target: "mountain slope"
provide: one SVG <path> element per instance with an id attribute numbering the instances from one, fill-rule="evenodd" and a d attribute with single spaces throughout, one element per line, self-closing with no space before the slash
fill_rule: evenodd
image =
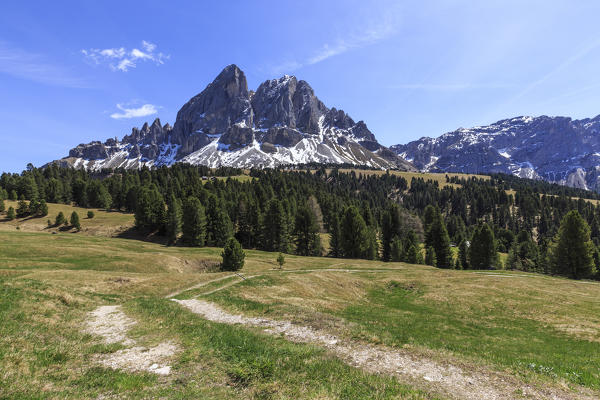
<path id="1" fill-rule="evenodd" d="M 443 172 L 490 173 L 497 172 L 511 174 L 526 178 L 541 179 L 580 188 L 595 190 L 600 190 L 600 115 L 592 119 L 575 120 L 565 117 L 519 117 L 500 121 L 488 126 L 481 126 L 468 129 L 461 128 L 436 138 L 425 137 L 404 145 L 396 145 L 391 147 L 397 154 L 423 171 Z"/>
<path id="2" fill-rule="evenodd" d="M 318 163 L 347 163 L 382 168 L 399 168 L 405 170 L 414 170 L 412 165 L 378 143 L 363 121 L 355 122 L 344 111 L 326 107 L 316 96 L 307 82 L 288 76 L 263 82 L 255 92 L 248 90 L 245 74 L 236 66 L 230 65 L 224 69 L 206 89 L 188 101 L 179 111 L 174 125 L 162 124 L 157 118 L 151 125 L 145 124 L 141 129 L 133 128 L 131 134 L 119 141 L 115 138 L 106 141 L 81 144 L 69 152 L 69 156 L 57 161 L 59 164 L 94 170 L 105 168 L 153 166 L 170 165 L 176 162 L 184 162 L 196 165 L 247 167 L 272 167 L 289 164 Z"/>

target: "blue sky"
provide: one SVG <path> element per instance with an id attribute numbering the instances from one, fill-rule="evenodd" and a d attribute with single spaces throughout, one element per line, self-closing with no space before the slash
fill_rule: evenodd
<path id="1" fill-rule="evenodd" d="M 83 142 L 128 134 L 132 128 L 160 116 L 162 122 L 174 122 L 177 111 L 188 99 L 202 90 L 228 64 L 235 63 L 245 71 L 251 90 L 265 80 L 290 73 L 309 82 L 326 106 L 342 108 L 356 120 L 364 120 L 383 145 L 403 143 L 424 136 L 436 136 L 457 128 L 491 123 L 504 118 L 522 115 L 561 115 L 582 118 L 600 115 L 600 26 L 597 21 L 600 9 L 598 0 L 558 1 L 353 1 L 143 1 L 80 1 L 53 1 L 5 2 L 0 18 L 0 171 L 21 171 L 29 161 L 37 166 L 66 155 L 69 149 Z"/>

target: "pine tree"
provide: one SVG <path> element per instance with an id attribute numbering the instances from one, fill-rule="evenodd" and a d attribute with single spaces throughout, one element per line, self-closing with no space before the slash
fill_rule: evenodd
<path id="1" fill-rule="evenodd" d="M 81 228 L 79 217 L 76 211 L 73 211 L 70 217 L 70 225 L 74 227 L 78 232 L 79 230 L 80 232 Z"/>
<path id="2" fill-rule="evenodd" d="M 39 205 L 37 215 L 43 217 L 48 215 L 48 206 L 45 200 L 43 198 L 39 203 Z"/>
<path id="3" fill-rule="evenodd" d="M 5 211 L 5 203 L 3 198 L 0 198 L 0 213 Z"/>
<path id="4" fill-rule="evenodd" d="M 365 256 L 368 250 L 369 242 L 370 239 L 368 230 L 363 218 L 355 206 L 350 206 L 346 208 L 340 224 L 341 230 L 341 243 L 340 247 L 345 258 L 366 258 Z"/>
<path id="5" fill-rule="evenodd" d="M 215 196 L 209 196 L 206 212 L 206 241 L 208 246 L 221 247 L 225 245 L 227 241 L 233 234 L 233 229 L 231 221 L 221 201 Z"/>
<path id="6" fill-rule="evenodd" d="M 319 227 L 317 224 L 316 219 L 311 209 L 306 206 L 302 206 L 298 208 L 295 218 L 293 235 L 295 239 L 296 249 L 296 254 L 304 256 L 319 256 L 321 253 L 321 244 L 319 232 Z"/>
<path id="7" fill-rule="evenodd" d="M 450 239 L 442 216 L 437 208 L 434 208 L 433 214 L 426 234 L 426 243 L 427 247 L 434 247 L 437 264 L 436 266 L 440 268 L 452 268 L 453 266 L 452 255 L 450 247 Z"/>
<path id="8" fill-rule="evenodd" d="M 333 213 L 331 220 L 329 224 L 330 236 L 330 256 L 338 258 L 342 256 L 341 241 L 340 222 L 337 213 Z"/>
<path id="9" fill-rule="evenodd" d="M 419 255 L 420 255 L 418 250 L 416 246 L 415 245 L 411 243 L 406 251 L 404 261 L 410 264 L 421 264 Z"/>
<path id="10" fill-rule="evenodd" d="M 237 271 L 241 269 L 244 265 L 245 254 L 239 242 L 235 238 L 231 237 L 227 241 L 223 250 L 222 254 L 222 263 L 221 268 L 225 271 Z"/>
<path id="11" fill-rule="evenodd" d="M 473 235 L 469 249 L 469 263 L 472 269 L 493 269 L 497 267 L 498 263 L 498 255 L 494 235 L 489 225 L 483 224 L 482 226 L 476 229 Z"/>
<path id="12" fill-rule="evenodd" d="M 61 210 L 57 215 L 55 219 L 55 224 L 58 228 L 59 227 L 64 224 L 64 223 L 66 220 L 65 216 Z"/>
<path id="13" fill-rule="evenodd" d="M 459 243 L 458 251 L 458 255 L 457 260 L 458 258 L 461 268 L 462 269 L 470 269 L 470 267 L 468 259 L 468 250 L 467 241 L 468 240 L 464 239 Z"/>
<path id="14" fill-rule="evenodd" d="M 11 206 L 10 206 L 7 211 L 7 216 L 8 220 L 14 220 L 16 216 L 15 211 L 15 209 Z"/>
<path id="15" fill-rule="evenodd" d="M 572 210 L 563 217 L 551 254 L 554 273 L 575 279 L 579 279 L 591 277 L 594 272 L 594 265 L 593 254 L 594 246 L 590 239 L 590 229 L 577 210 Z"/>
<path id="16" fill-rule="evenodd" d="M 426 250 L 425 265 L 430 265 L 436 267 L 437 265 L 437 259 L 436 255 L 435 250 L 432 246 L 428 246 Z"/>
<path id="17" fill-rule="evenodd" d="M 9 200 L 14 201 L 18 200 L 17 199 L 17 194 L 16 190 L 12 189 L 14 190 L 11 190 L 9 196 Z"/>
<path id="18" fill-rule="evenodd" d="M 22 217 L 20 218 L 27 216 L 29 213 L 29 208 L 28 204 L 25 200 L 21 199 L 22 200 L 19 200 L 16 212 L 18 217 Z"/>
<path id="19" fill-rule="evenodd" d="M 405 258 L 402 242 L 396 235 L 391 242 L 391 261 L 396 262 L 402 261 Z"/>
<path id="20" fill-rule="evenodd" d="M 279 269 L 283 269 L 282 268 L 285 262 L 285 258 L 283 253 L 279 253 L 277 258 L 276 260 L 279 266 Z"/>
<path id="21" fill-rule="evenodd" d="M 149 186 L 144 186 L 139 190 L 135 214 L 135 223 L 136 227 L 147 230 L 152 231 L 164 228 L 165 214 L 166 216 L 164 200 L 156 185 L 152 184 Z"/>
<path id="22" fill-rule="evenodd" d="M 182 225 L 182 209 L 179 200 L 175 198 L 172 194 L 169 199 L 168 209 L 167 214 L 167 221 L 166 232 L 168 243 L 171 245 L 176 243 L 178 235 L 181 231 Z"/>
<path id="23" fill-rule="evenodd" d="M 286 253 L 289 251 L 289 240 L 288 219 L 281 202 L 277 199 L 273 199 L 267 204 L 267 208 L 264 217 L 263 215 L 262 230 L 263 248 L 267 251 L 276 251 Z"/>
<path id="24" fill-rule="evenodd" d="M 182 241 L 190 246 L 204 246 L 206 235 L 206 218 L 204 210 L 199 200 L 195 197 L 189 197 L 185 202 L 183 206 Z"/>

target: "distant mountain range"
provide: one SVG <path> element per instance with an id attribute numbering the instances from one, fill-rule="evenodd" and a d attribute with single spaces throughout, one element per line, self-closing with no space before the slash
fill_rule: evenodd
<path id="1" fill-rule="evenodd" d="M 491 173 L 497 172 L 516 175 L 524 178 L 541 179 L 574 187 L 600 191 L 600 115 L 592 119 L 575 120 L 565 117 L 542 117 L 520 117 L 503 120 L 487 126 L 482 126 L 466 129 L 462 128 L 435 138 L 425 137 L 407 144 L 390 146 L 398 155 L 422 171 L 439 172 Z"/>
<path id="2" fill-rule="evenodd" d="M 600 191 L 600 115 L 592 119 L 575 120 L 565 117 L 520 117 L 503 120 L 487 126 L 459 129 L 436 138 L 425 137 L 407 144 L 398 144 L 388 148 L 381 145 L 363 121 L 356 122 L 342 110 L 326 107 L 316 96 L 308 83 L 288 75 L 264 82 L 254 91 L 249 91 L 244 73 L 235 65 L 229 65 L 199 94 L 190 99 L 178 112 L 174 125 L 162 125 L 158 118 L 151 124 L 145 123 L 141 129 L 135 128 L 120 140 L 116 138 L 79 145 L 69 151 L 69 156 L 53 162 L 66 166 L 96 170 L 107 168 L 138 168 L 142 166 L 167 166 L 180 162 L 213 167 L 230 166 L 245 168 L 315 163 L 364 165 L 376 168 L 432 172 L 505 173 L 533 179 L 540 179 L 580 188 Z"/>
<path id="3" fill-rule="evenodd" d="M 178 112 L 174 125 L 162 125 L 158 118 L 151 125 L 146 122 L 141 129 L 133 128 L 131 134 L 122 138 L 81 144 L 69 151 L 69 156 L 54 162 L 64 165 L 91 170 L 106 168 L 138 168 L 142 166 L 160 166 L 183 162 L 195 165 L 249 167 L 273 167 L 290 164 L 321 163 L 348 163 L 385 169 L 390 168 L 414 170 L 413 166 L 379 143 L 363 121 L 356 122 L 342 110 L 326 107 L 316 96 L 308 83 L 289 75 L 263 82 L 255 91 L 249 91 L 244 73 L 235 65 L 229 65 L 199 94 L 190 99 Z"/>

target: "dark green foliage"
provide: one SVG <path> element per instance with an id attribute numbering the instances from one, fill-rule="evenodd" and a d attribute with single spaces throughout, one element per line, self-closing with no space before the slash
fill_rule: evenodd
<path id="1" fill-rule="evenodd" d="M 70 225 L 79 231 L 80 230 L 81 230 L 80 220 L 77 212 L 75 211 L 73 211 L 70 217 Z"/>
<path id="2" fill-rule="evenodd" d="M 17 198 L 17 194 L 16 190 L 12 189 L 14 190 L 11 190 L 9 196 L 9 200 L 14 201 L 16 201 L 18 197 Z"/>
<path id="3" fill-rule="evenodd" d="M 204 246 L 206 237 L 206 217 L 204 209 L 198 199 L 194 197 L 190 197 L 184 202 L 182 216 L 182 241 L 189 246 Z"/>
<path id="4" fill-rule="evenodd" d="M 10 220 L 14 220 L 16 217 L 15 209 L 11 206 L 10 206 L 7 211 L 7 219 Z"/>
<path id="5" fill-rule="evenodd" d="M 43 217 L 48 215 L 48 207 L 46 202 L 43 198 L 39 203 L 39 205 L 37 211 L 37 216 Z"/>
<path id="6" fill-rule="evenodd" d="M 407 249 L 405 254 L 404 261 L 411 264 L 420 264 L 422 263 L 422 259 L 420 255 L 420 253 L 415 245 L 411 243 Z"/>
<path id="7" fill-rule="evenodd" d="M 468 269 L 471 267 L 470 266 L 468 258 L 468 254 L 467 239 L 462 239 L 458 247 L 458 250 L 457 265 L 460 265 L 461 269 Z"/>
<path id="8" fill-rule="evenodd" d="M 340 221 L 337 213 L 334 213 L 331 218 L 331 222 L 329 223 L 330 235 L 330 256 L 335 257 L 341 257 L 342 253 L 341 244 L 341 232 Z"/>
<path id="9" fill-rule="evenodd" d="M 297 211 L 295 217 L 293 234 L 296 247 L 296 254 L 306 256 L 317 256 L 321 254 L 321 242 L 319 232 L 319 227 L 317 223 L 316 218 L 311 209 L 307 206 L 300 206 Z"/>
<path id="10" fill-rule="evenodd" d="M 267 209 L 264 215 L 262 226 L 263 226 L 262 233 L 263 248 L 268 251 L 276 251 L 285 253 L 289 251 L 289 241 L 288 220 L 287 215 L 280 201 L 276 199 L 272 199 L 267 205 Z"/>
<path id="11" fill-rule="evenodd" d="M 239 242 L 234 238 L 229 238 L 227 241 L 222 253 L 222 270 L 227 271 L 237 271 L 241 269 L 244 265 L 245 254 Z"/>
<path id="12" fill-rule="evenodd" d="M 391 261 L 396 262 L 403 261 L 405 256 L 403 248 L 403 246 L 402 242 L 396 235 L 391 242 L 391 243 L 390 255 Z"/>
<path id="13" fill-rule="evenodd" d="M 0 212 L 4 212 L 5 210 L 5 203 L 3 198 L 0 198 Z"/>
<path id="14" fill-rule="evenodd" d="M 562 220 L 560 226 L 552 251 L 551 259 L 554 273 L 559 275 L 563 275 L 575 279 L 588 278 L 592 276 L 595 268 L 593 256 L 594 246 L 590 239 L 590 229 L 588 225 L 581 216 L 578 211 L 574 210 L 566 214 Z"/>
<path id="15" fill-rule="evenodd" d="M 435 250 L 432 246 L 430 246 L 426 248 L 425 264 L 428 265 L 436 267 L 437 265 L 437 259 L 436 255 Z"/>
<path id="16" fill-rule="evenodd" d="M 207 233 L 206 236 L 206 242 L 208 246 L 220 247 L 224 246 L 227 241 L 233 234 L 233 229 L 231 221 L 222 204 L 216 196 L 209 196 L 208 203 L 206 210 L 206 219 L 207 223 L 206 228 Z"/>
<path id="17" fill-rule="evenodd" d="M 440 268 L 452 268 L 454 265 L 450 248 L 450 239 L 442 216 L 438 208 L 429 207 L 427 208 L 428 214 L 424 220 L 424 224 L 426 228 L 426 246 L 431 247 L 435 250 L 436 260 L 437 261 L 436 266 Z"/>
<path id="18" fill-rule="evenodd" d="M 498 265 L 498 253 L 497 253 L 495 240 L 493 232 L 488 224 L 483 224 L 474 231 L 469 250 L 469 264 L 471 268 L 484 270 L 487 269 L 495 269 Z"/>
<path id="19" fill-rule="evenodd" d="M 363 218 L 356 207 L 352 206 L 345 209 L 340 225 L 341 230 L 340 241 L 340 246 L 343 258 L 367 258 L 373 254 L 368 254 L 372 251 L 371 246 L 372 237 L 370 237 L 370 233 Z"/>
<path id="20" fill-rule="evenodd" d="M 138 195 L 138 200 L 135 212 L 135 224 L 138 228 L 150 231 L 154 231 L 164 227 L 165 216 L 166 216 L 164 200 L 156 185 L 153 184 L 140 188 Z"/>
<path id="21" fill-rule="evenodd" d="M 27 216 L 29 213 L 29 208 L 28 203 L 24 200 L 19 200 L 16 212 L 18 217 L 22 218 L 23 217 Z"/>
<path id="22" fill-rule="evenodd" d="M 64 224 L 66 221 L 65 215 L 64 215 L 62 211 L 60 211 L 57 215 L 55 219 L 55 224 L 56 226 L 60 226 Z"/>
<path id="23" fill-rule="evenodd" d="M 165 228 L 167 239 L 169 244 L 175 244 L 178 236 L 181 231 L 182 227 L 182 208 L 178 199 L 176 199 L 174 195 L 171 195 L 168 205 L 167 217 L 166 230 Z"/>
<path id="24" fill-rule="evenodd" d="M 94 218 L 95 214 L 93 211 L 89 210 L 88 212 L 87 210 L 87 218 L 90 219 Z"/>
<path id="25" fill-rule="evenodd" d="M 278 264 L 280 269 L 282 268 L 285 262 L 285 258 L 283 253 L 279 253 L 277 258 L 276 260 Z"/>

